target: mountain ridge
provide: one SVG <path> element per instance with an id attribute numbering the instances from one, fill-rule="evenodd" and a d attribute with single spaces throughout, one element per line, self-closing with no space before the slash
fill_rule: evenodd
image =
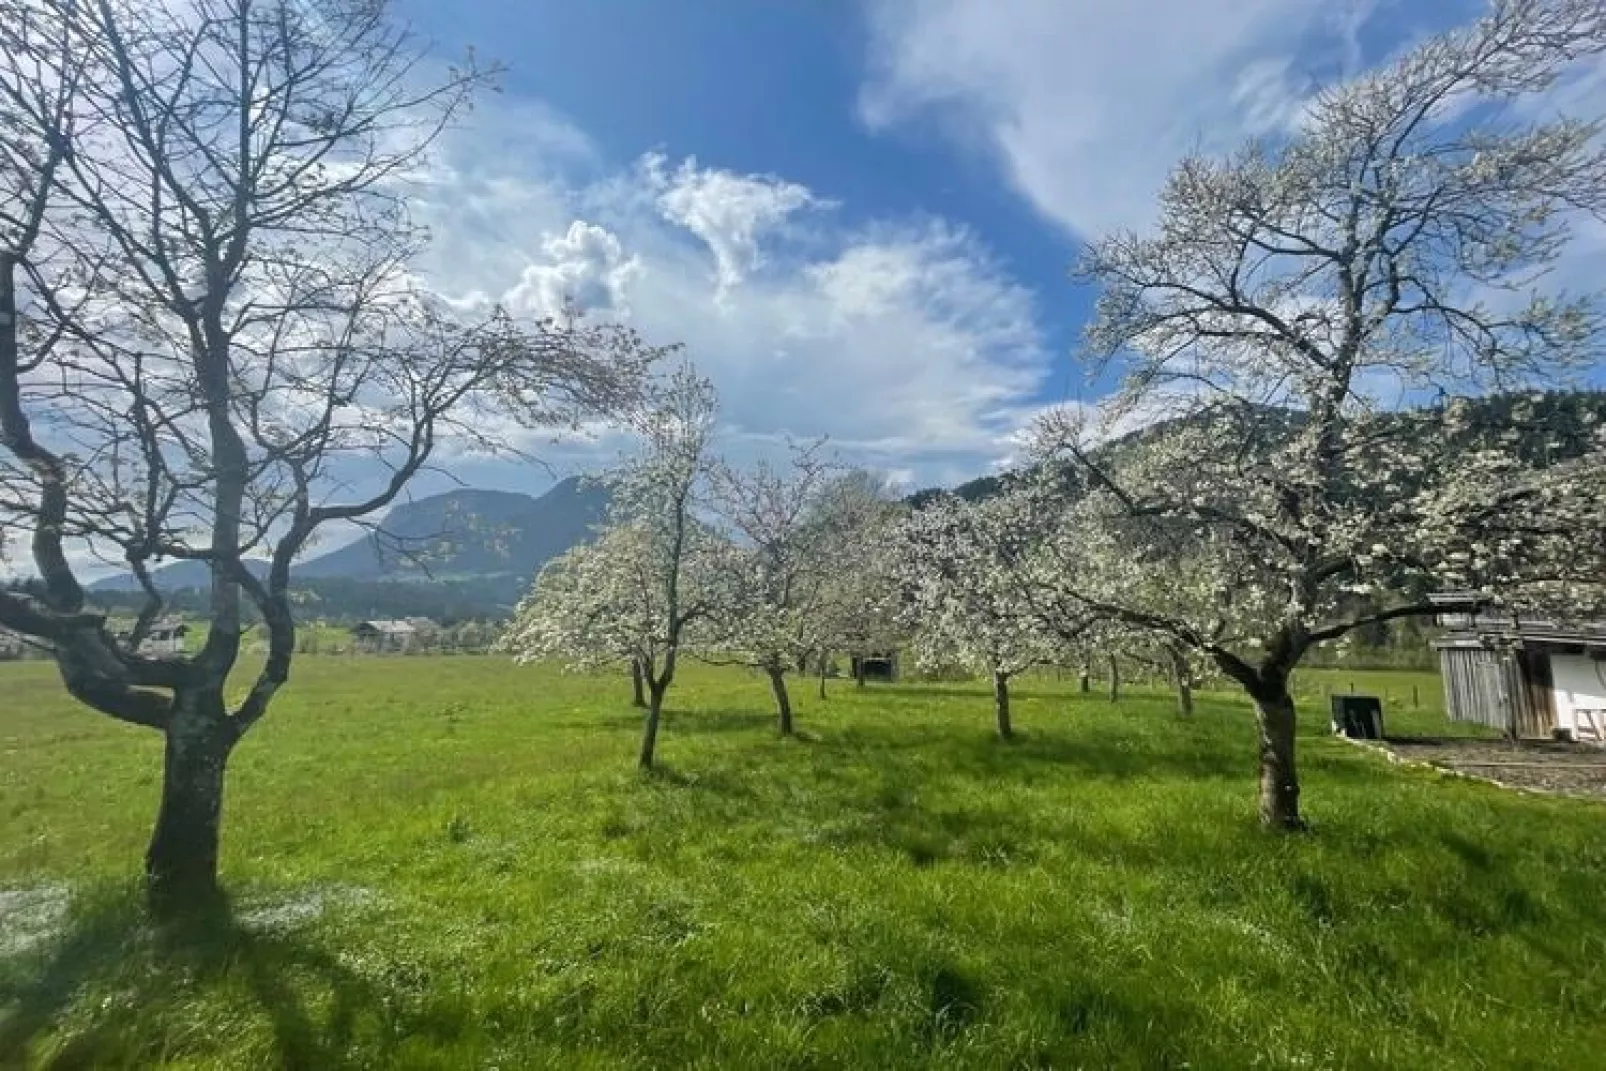
<path id="1" fill-rule="evenodd" d="M 605 514 L 609 494 L 602 486 L 570 476 L 538 497 L 518 492 L 468 488 L 457 489 L 394 506 L 369 534 L 292 566 L 292 581 L 417 582 L 504 577 L 510 581 L 528 582 L 546 562 L 587 539 Z M 205 587 L 209 579 L 205 562 L 171 562 L 152 571 L 152 579 L 165 594 Z M 89 584 L 89 591 L 126 592 L 139 590 L 134 577 L 121 573 Z M 265 577 L 268 563 L 256 558 L 245 563 L 255 576 Z"/>

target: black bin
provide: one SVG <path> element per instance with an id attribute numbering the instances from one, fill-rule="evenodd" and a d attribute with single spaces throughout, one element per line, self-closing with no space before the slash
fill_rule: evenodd
<path id="1" fill-rule="evenodd" d="M 1334 695 L 1331 699 L 1332 729 L 1334 733 L 1357 739 L 1381 739 L 1383 734 L 1382 711 L 1381 701 L 1376 696 L 1350 695 Z"/>

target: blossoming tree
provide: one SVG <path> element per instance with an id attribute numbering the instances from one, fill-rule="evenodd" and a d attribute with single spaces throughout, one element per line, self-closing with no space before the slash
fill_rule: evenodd
<path id="1" fill-rule="evenodd" d="M 608 475 L 612 496 L 609 521 L 595 542 L 574 549 L 547 566 L 518 608 L 501 644 L 522 661 L 554 656 L 580 668 L 625 659 L 638 669 L 646 685 L 647 701 L 638 765 L 652 769 L 665 696 L 696 628 L 707 627 L 720 608 L 730 606 L 731 545 L 698 516 L 711 462 L 710 448 L 718 406 L 713 386 L 686 363 L 674 372 L 653 405 L 636 416 L 633 424 L 642 441 L 641 450 Z"/>
<path id="2" fill-rule="evenodd" d="M 1259 731 L 1261 818 L 1276 829 L 1301 827 L 1290 675 L 1308 649 L 1362 626 L 1432 611 L 1421 595 L 1443 575 L 1422 478 L 1461 485 L 1451 498 L 1475 501 L 1490 490 L 1450 452 L 1434 418 L 1387 414 L 1391 402 L 1446 390 L 1468 392 L 1564 373 L 1595 356 L 1600 321 L 1595 300 L 1535 289 L 1566 247 L 1577 213 L 1606 210 L 1606 165 L 1595 115 L 1567 115 L 1560 96 L 1535 109 L 1534 96 L 1566 77 L 1577 59 L 1606 51 L 1606 9 L 1592 0 L 1498 0 L 1476 25 L 1426 40 L 1370 74 L 1325 89 L 1310 102 L 1298 132 L 1278 145 L 1255 141 L 1227 159 L 1188 158 L 1169 176 L 1153 232 L 1112 234 L 1089 246 L 1081 276 L 1102 289 L 1086 343 L 1097 368 L 1120 366 L 1125 386 L 1106 416 L 1162 422 L 1138 449 L 1101 453 L 1092 447 L 1100 428 L 1062 414 L 1044 423 L 1045 457 L 1070 464 L 1086 482 L 1066 521 L 1086 537 L 1079 593 L 1090 606 L 1187 644 L 1208 656 L 1254 703 Z M 1177 573 L 1181 599 L 1148 598 L 1142 578 L 1168 569 L 1181 553 L 1199 567 Z"/>
<path id="3" fill-rule="evenodd" d="M 789 463 L 780 466 L 763 460 L 743 469 L 721 464 L 712 471 L 710 501 L 731 542 L 730 611 L 719 616 L 707 658 L 751 666 L 766 674 L 776 701 L 778 731 L 785 736 L 794 732 L 793 712 L 785 675 L 821 649 L 830 561 L 830 525 L 820 523 L 836 466 L 823 455 L 823 441 L 793 447 Z"/>
<path id="4" fill-rule="evenodd" d="M 1022 559 L 1032 553 L 1029 530 L 1011 522 L 1008 500 L 991 500 L 972 504 L 948 495 L 913 511 L 897 528 L 893 557 L 900 585 L 900 621 L 913 637 L 918 662 L 931 668 L 956 663 L 991 679 L 997 736 L 1007 740 L 1013 736 L 1009 686 L 1013 676 L 1034 666 L 1053 662 L 1065 649 L 1053 630 L 1044 628 L 1033 600 L 1025 596 L 1020 582 Z"/>
<path id="5" fill-rule="evenodd" d="M 905 509 L 882 478 L 867 470 L 857 469 L 839 474 L 826 483 L 809 518 L 820 564 L 819 604 L 812 626 L 818 640 L 821 697 L 825 697 L 825 672 L 833 652 L 848 652 L 859 668 L 855 683 L 864 686 L 863 665 L 866 656 L 892 648 L 904 637 L 898 621 L 895 545 L 892 534 Z"/>

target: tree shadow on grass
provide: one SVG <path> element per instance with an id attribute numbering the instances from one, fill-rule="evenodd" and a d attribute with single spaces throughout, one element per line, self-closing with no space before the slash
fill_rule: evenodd
<path id="1" fill-rule="evenodd" d="M 208 994 L 238 1002 L 242 993 L 249 999 L 248 1017 L 263 1017 L 273 1040 L 273 1064 L 293 1068 L 334 1068 L 378 1062 L 383 1067 L 400 1042 L 423 1037 L 448 1042 L 473 1027 L 463 1011 L 395 993 L 350 969 L 331 952 L 294 933 L 245 926 L 226 914 L 157 926 L 148 919 L 131 893 L 76 904 L 65 931 L 46 947 L 0 968 L 0 1066 L 141 1066 L 187 1056 L 240 1061 L 239 1037 L 210 1032 L 217 1024 L 186 1018 L 185 1004 Z M 175 1047 L 176 1037 L 196 1038 L 190 1051 Z M 231 1026 L 241 1021 L 237 1013 L 224 1020 Z"/>
<path id="2" fill-rule="evenodd" d="M 919 702 L 935 698 L 950 698 L 969 699 L 981 704 L 992 704 L 991 682 L 979 680 L 973 683 L 955 682 L 933 683 L 870 683 L 863 689 L 853 689 L 846 694 L 855 694 L 871 698 L 880 697 L 903 703 Z M 1011 686 L 1010 697 L 1015 702 L 1067 700 L 1078 701 L 1070 692 L 1039 691 L 1035 689 Z"/>
<path id="3" fill-rule="evenodd" d="M 697 709 L 677 711 L 672 719 L 666 714 L 664 725 L 666 729 L 685 734 L 711 734 L 729 732 L 777 732 L 778 716 L 772 711 L 756 711 L 749 709 Z"/>
<path id="4" fill-rule="evenodd" d="M 1247 742 L 1201 739 L 1185 747 L 1163 737 L 1118 736 L 1105 732 L 1082 733 L 1025 728 L 1008 740 L 1001 740 L 979 722 L 973 733 L 944 732 L 939 735 L 913 732 L 905 725 L 854 725 L 821 741 L 815 759 L 826 770 L 848 763 L 904 764 L 948 777 L 993 779 L 1060 774 L 1071 778 L 1103 779 L 1169 778 L 1251 780 L 1255 775 L 1254 755 Z"/>
<path id="5" fill-rule="evenodd" d="M 752 708 L 686 709 L 666 706 L 661 714 L 660 733 L 699 734 L 776 730 L 779 719 L 773 710 L 761 711 Z M 645 709 L 626 707 L 620 710 L 611 710 L 603 714 L 555 720 L 546 723 L 558 728 L 595 730 L 599 728 L 641 732 Z"/>
<path id="6" fill-rule="evenodd" d="M 934 698 L 968 699 L 987 706 L 993 700 L 990 680 L 978 679 L 972 682 L 918 682 L 870 683 L 863 689 L 849 688 L 839 694 L 855 694 L 871 698 L 882 697 L 898 703 L 916 703 Z M 1071 708 L 1094 704 L 1111 705 L 1107 682 L 1096 681 L 1089 691 L 1081 692 L 1069 687 L 1042 687 L 1042 682 L 1024 683 L 1012 682 L 1010 689 L 1011 701 L 1019 703 L 1043 702 Z M 1121 697 L 1112 703 L 1119 705 L 1129 703 L 1154 704 L 1175 703 L 1175 691 L 1161 686 L 1128 683 L 1123 685 Z M 1195 693 L 1195 701 L 1201 711 L 1233 707 L 1232 701 L 1213 693 Z"/>

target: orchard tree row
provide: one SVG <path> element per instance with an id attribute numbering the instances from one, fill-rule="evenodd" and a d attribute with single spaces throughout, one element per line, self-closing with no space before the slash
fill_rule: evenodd
<path id="1" fill-rule="evenodd" d="M 1602 578 L 1602 446 L 1593 434 L 1538 454 L 1466 420 L 1455 399 L 1566 381 L 1600 360 L 1598 295 L 1567 289 L 1561 269 L 1579 221 L 1606 217 L 1606 151 L 1597 99 L 1559 89 L 1606 50 L 1606 8 L 1597 0 L 1495 0 L 1479 23 L 1422 42 L 1379 69 L 1320 91 L 1285 135 L 1176 165 L 1149 230 L 1100 236 L 1085 248 L 1078 276 L 1100 296 L 1079 357 L 1123 386 L 1099 411 L 1049 411 L 1036 423 L 1032 456 L 995 499 L 972 507 L 945 500 L 908 516 L 811 445 L 774 467 L 736 468 L 718 462 L 713 388 L 627 328 L 568 316 L 534 321 L 432 292 L 419 260 L 429 237 L 409 219 L 405 184 L 429 165 L 432 144 L 497 73 L 472 61 L 443 70 L 379 0 L 0 0 L 0 551 L 35 575 L 34 585 L 0 590 L 0 626 L 49 645 L 66 691 L 101 714 L 163 734 L 162 798 L 145 863 L 152 908 L 167 915 L 217 907 L 219 835 L 227 759 L 289 679 L 298 641 L 289 570 L 319 532 L 383 511 L 447 445 L 506 454 L 536 430 L 615 420 L 637 432 L 642 448 L 614 473 L 616 512 L 598 540 L 543 573 L 508 640 L 517 651 L 634 667 L 645 695 L 642 762 L 651 763 L 663 702 L 684 653 L 739 659 L 769 676 L 784 732 L 792 722 L 786 679 L 811 653 L 868 651 L 907 634 L 926 662 L 961 661 L 994 681 L 1000 732 L 1009 733 L 1008 681 L 1025 667 L 1114 644 L 1182 668 L 1204 664 L 1240 684 L 1257 712 L 1261 817 L 1276 829 L 1301 825 L 1289 675 L 1311 649 L 1383 622 L 1427 614 L 1437 589 L 1579 609 Z M 139 642 L 165 608 L 152 568 L 167 561 L 203 562 L 209 576 L 204 643 L 193 655 L 142 655 Z M 82 566 L 98 559 L 128 568 L 144 587 L 137 625 L 119 636 L 83 590 Z M 240 662 L 247 616 L 267 630 L 265 658 Z"/>
<path id="2" fill-rule="evenodd" d="M 898 620 L 927 662 L 954 658 L 993 678 L 1000 733 L 1009 734 L 1008 678 L 1031 665 L 1062 660 L 1094 638 L 1144 642 L 1186 682 L 1195 659 L 1240 685 L 1256 711 L 1262 822 L 1285 829 L 1301 827 L 1291 674 L 1312 648 L 1389 621 L 1432 614 L 1431 593 L 1453 590 L 1580 613 L 1606 578 L 1603 429 L 1549 443 L 1539 407 L 1515 403 L 1505 429 L 1469 425 L 1461 397 L 1561 382 L 1599 362 L 1602 322 L 1598 295 L 1547 287 L 1580 219 L 1606 217 L 1606 149 L 1600 115 L 1568 116 L 1547 93 L 1582 60 L 1606 52 L 1606 7 L 1592 0 L 1499 0 L 1477 24 L 1423 42 L 1379 70 L 1325 89 L 1309 102 L 1297 133 L 1277 143 L 1252 142 L 1227 158 L 1188 157 L 1171 172 L 1151 231 L 1106 235 L 1087 246 L 1077 273 L 1100 294 L 1081 354 L 1093 373 L 1118 373 L 1122 389 L 1098 410 L 1056 409 L 1036 422 L 1031 462 L 992 499 L 973 506 L 940 498 L 884 531 L 870 530 L 821 555 L 796 523 L 815 477 L 807 459 L 789 476 L 711 477 L 706 525 L 695 492 L 712 424 L 712 397 L 665 423 L 681 436 L 667 450 L 660 434 L 629 478 L 643 489 L 625 497 L 635 546 L 577 552 L 557 573 L 612 556 L 603 572 L 645 584 L 617 621 L 617 651 L 647 668 L 652 697 L 642 761 L 650 764 L 659 702 L 690 630 L 711 650 L 742 649 L 771 674 L 788 724 L 782 676 L 788 657 L 841 645 L 831 618 L 849 604 Z M 603 654 L 588 618 L 608 590 L 587 581 L 579 605 L 555 610 L 538 583 L 513 642 L 526 652 Z M 754 524 L 748 504 L 775 488 L 787 505 Z"/>

